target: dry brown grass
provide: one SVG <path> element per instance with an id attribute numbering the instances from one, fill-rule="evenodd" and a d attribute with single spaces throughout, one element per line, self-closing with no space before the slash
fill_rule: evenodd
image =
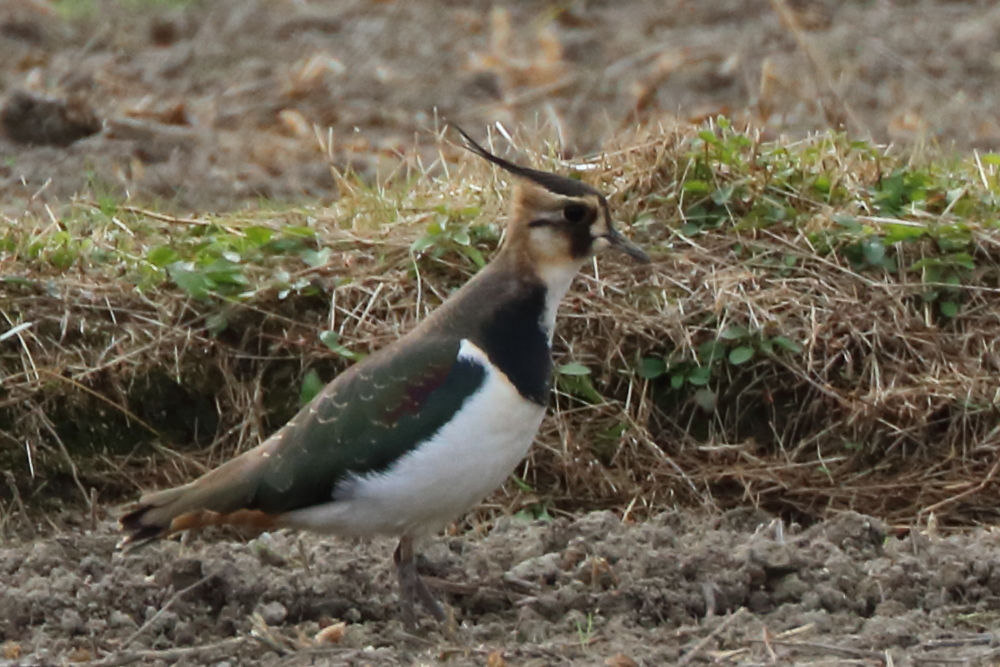
<path id="1" fill-rule="evenodd" d="M 613 206 L 655 258 L 647 269 L 604 257 L 580 278 L 564 305 L 556 340 L 557 363 L 583 363 L 589 376 L 560 375 L 553 410 L 530 457 L 485 509 L 537 512 L 604 506 L 634 517 L 670 505 L 706 504 L 721 507 L 750 503 L 801 518 L 850 507 L 904 525 L 933 513 L 943 521 L 961 525 L 994 516 L 1000 437 L 1000 286 L 996 162 L 908 164 L 840 137 L 820 137 L 794 144 L 761 144 L 751 135 L 715 130 L 716 144 L 693 128 L 644 128 L 591 162 L 586 178 L 612 195 Z M 104 201 L 49 214 L 33 203 L 18 219 L 6 219 L 0 273 L 18 280 L 0 282 L 0 459 L 16 475 L 1 498 L 5 508 L 54 496 L 93 503 L 92 487 L 108 502 L 131 496 L 141 486 L 178 482 L 260 441 L 294 413 L 307 369 L 328 380 L 350 363 L 321 344 L 319 333 L 332 330 L 351 352 L 369 352 L 396 340 L 476 270 L 460 232 L 471 229 L 472 245 L 488 256 L 495 248 L 508 190 L 493 171 L 444 143 L 438 165 L 409 164 L 374 188 L 340 177 L 341 198 L 332 208 L 179 220 Z M 332 250 L 322 261 L 305 264 L 302 250 L 240 256 L 237 268 L 247 283 L 225 297 L 192 298 L 147 260 L 156 247 L 175 247 L 195 264 L 213 238 L 235 243 L 261 227 L 279 236 L 291 225 L 309 229 L 305 250 Z M 671 387 L 671 376 L 698 367 L 699 348 L 720 338 L 727 354 L 738 344 L 754 347 L 752 360 L 711 362 L 708 384 Z M 871 255 L 871 242 L 908 226 L 929 232 L 881 248 L 899 270 Z M 447 226 L 415 263 L 410 245 L 437 219 Z M 903 202 L 885 200 L 895 174 L 916 175 Z M 926 258 L 951 262 L 962 251 L 973 266 L 931 274 Z M 645 359 L 662 360 L 666 373 L 646 380 L 636 371 Z M 797 351 L 761 346 L 779 335 L 802 347 Z M 551 150 L 527 151 L 545 168 L 554 168 Z M 723 338 L 736 325 L 748 331 L 744 341 Z M 946 300 L 958 308 L 952 317 L 941 311 Z"/>

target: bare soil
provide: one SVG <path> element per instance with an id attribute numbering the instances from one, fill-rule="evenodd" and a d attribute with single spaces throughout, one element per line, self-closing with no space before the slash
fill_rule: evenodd
<path id="1" fill-rule="evenodd" d="M 437 150 L 434 134 L 444 118 L 459 122 L 479 137 L 487 123 L 500 122 L 512 131 L 540 132 L 571 153 L 598 150 L 609 137 L 640 122 L 696 121 L 722 113 L 778 134 L 842 127 L 855 136 L 905 143 L 938 142 L 945 147 L 992 149 L 1000 138 L 995 111 L 1000 83 L 1000 7 L 989 1 L 667 0 L 591 1 L 566 3 L 508 2 L 217 0 L 210 2 L 127 2 L 123 0 L 8 0 L 0 5 L 0 95 L 19 112 L 24 103 L 15 94 L 23 90 L 44 98 L 29 108 L 44 119 L 15 112 L 0 138 L 0 194 L 6 202 L 108 191 L 169 207 L 202 211 L 253 205 L 260 200 L 323 200 L 337 195 L 329 164 L 375 178 L 433 165 Z M 96 135 L 88 109 L 104 124 Z M 65 147 L 57 146 L 80 135 L 90 135 Z M 66 102 L 47 106 L 44 97 Z"/>
<path id="2" fill-rule="evenodd" d="M 572 665 L 769 664 L 919 665 L 999 655 L 992 630 L 1000 612 L 1000 540 L 994 530 L 945 537 L 927 531 L 894 538 L 877 519 L 853 513 L 837 515 L 807 528 L 786 526 L 755 510 L 737 510 L 716 517 L 669 512 L 639 524 L 626 524 L 610 511 L 545 522 L 507 518 L 479 531 L 434 539 L 425 545 L 422 571 L 443 595 L 456 624 L 448 630 L 427 620 L 418 637 L 405 632 L 399 620 L 389 541 L 357 542 L 289 533 L 265 534 L 248 543 L 195 540 L 163 543 L 129 555 L 116 553 L 113 525 L 0 548 L 0 626 L 8 665 L 58 664 L 94 659 L 117 665 L 127 658 L 165 663 L 186 655 L 187 664 L 380 665 Z M 336 643 L 316 643 L 318 632 L 328 627 Z"/>
<path id="3" fill-rule="evenodd" d="M 8 0 L 0 4 L 0 94 L 10 114 L 0 137 L 0 214 L 110 191 L 160 206 L 205 212 L 257 205 L 262 200 L 324 202 L 337 196 L 329 165 L 380 178 L 433 164 L 439 118 L 459 121 L 479 137 L 491 121 L 558 139 L 569 153 L 597 150 L 609 136 L 639 122 L 694 120 L 725 113 L 777 133 L 799 134 L 833 125 L 883 141 L 934 141 L 961 149 L 994 149 L 1000 137 L 995 111 L 1000 87 L 1000 8 L 991 2 L 851 2 L 732 0 L 541 3 L 222 0 L 189 4 Z M 850 513 L 826 517 L 807 527 L 787 526 L 749 508 L 714 517 L 676 512 L 633 525 L 608 512 L 536 523 L 511 518 L 427 543 L 423 567 L 456 616 L 453 631 L 426 624 L 420 637 L 406 634 L 399 620 L 389 541 L 358 543 L 306 535 L 274 534 L 246 543 L 224 539 L 167 542 L 127 556 L 116 553 L 114 525 L 67 513 L 60 528 L 36 535 L 7 516 L 0 558 L 0 665 L 98 664 L 533 665 L 797 664 L 854 665 L 995 664 L 1000 591 L 1000 543 L 994 530 L 978 530 L 942 536 L 932 530 L 890 536 L 877 519 Z M 338 621 L 346 624 L 337 643 L 314 646 L 319 630 L 336 639 Z M 83 137 L 48 123 L 77 118 Z M 51 111 L 40 120 L 23 109 Z"/>

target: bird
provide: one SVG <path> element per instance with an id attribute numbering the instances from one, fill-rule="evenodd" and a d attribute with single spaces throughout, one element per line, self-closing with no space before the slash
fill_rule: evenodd
<path id="1" fill-rule="evenodd" d="M 448 617 L 416 569 L 414 542 L 437 534 L 502 485 L 527 454 L 545 415 L 553 372 L 552 347 L 557 309 L 579 271 L 598 251 L 610 246 L 645 264 L 651 258 L 614 226 L 607 198 L 595 188 L 570 177 L 517 165 L 489 152 L 456 125 L 467 149 L 514 177 L 515 187 L 502 246 L 493 259 L 406 335 L 343 371 L 280 429 L 260 444 L 185 485 L 144 494 L 119 519 L 125 550 L 191 529 L 214 525 L 248 525 L 264 530 L 286 528 L 364 538 L 385 535 L 399 538 L 394 554 L 402 621 L 409 630 L 417 629 L 416 601 L 441 624 Z"/>

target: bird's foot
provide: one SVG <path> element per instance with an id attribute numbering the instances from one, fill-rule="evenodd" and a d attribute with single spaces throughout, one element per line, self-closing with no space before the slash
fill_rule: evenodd
<path id="1" fill-rule="evenodd" d="M 401 615 L 404 623 L 408 630 L 415 631 L 418 627 L 415 609 L 415 600 L 419 601 L 424 608 L 442 625 L 448 621 L 448 617 L 435 597 L 416 570 L 415 556 L 413 552 L 413 539 L 409 537 L 402 537 L 395 551 L 394 556 L 400 588 Z"/>

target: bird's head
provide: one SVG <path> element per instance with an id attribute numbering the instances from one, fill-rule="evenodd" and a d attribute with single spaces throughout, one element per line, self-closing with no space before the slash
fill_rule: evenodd
<path id="1" fill-rule="evenodd" d="M 455 126 L 467 143 L 468 149 L 519 178 L 519 182 L 515 194 L 513 211 L 507 227 L 507 244 L 509 248 L 526 253 L 538 264 L 580 264 L 605 246 L 615 248 L 642 262 L 651 261 L 646 253 L 627 239 L 614 227 L 607 200 L 598 190 L 577 180 L 551 173 L 519 166 L 492 154 Z"/>

